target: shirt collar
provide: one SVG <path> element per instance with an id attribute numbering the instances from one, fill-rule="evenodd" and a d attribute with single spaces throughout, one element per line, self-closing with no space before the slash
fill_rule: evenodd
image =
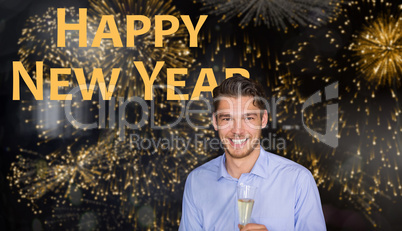
<path id="1" fill-rule="evenodd" d="M 260 145 L 260 152 L 259 156 L 250 173 L 251 174 L 257 175 L 263 178 L 267 178 L 268 176 L 268 154 Z M 217 180 L 218 180 L 223 177 L 226 178 L 230 179 L 234 179 L 227 171 L 225 164 L 226 160 L 226 158 L 225 153 L 221 156 L 221 160 L 219 165 L 218 176 Z"/>
<path id="2" fill-rule="evenodd" d="M 225 178 L 232 179 L 233 177 L 228 173 L 225 165 L 226 159 L 225 152 L 222 156 L 221 154 L 221 159 L 219 163 L 218 177 L 217 180 L 219 180 L 221 178 Z"/>
<path id="3" fill-rule="evenodd" d="M 268 169 L 269 165 L 268 154 L 260 145 L 260 152 L 259 156 L 250 173 L 253 174 L 257 175 L 263 178 L 267 178 L 268 176 Z"/>

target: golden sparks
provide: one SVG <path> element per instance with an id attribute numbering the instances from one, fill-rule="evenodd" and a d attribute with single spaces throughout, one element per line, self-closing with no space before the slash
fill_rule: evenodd
<path id="1" fill-rule="evenodd" d="M 164 61 L 165 64 L 159 76 L 155 81 L 155 84 L 161 83 L 165 83 L 166 73 L 166 68 L 186 67 L 190 68 L 195 61 L 191 54 L 188 44 L 188 33 L 183 23 L 179 25 L 179 29 L 173 34 L 164 36 L 163 41 L 163 47 L 155 47 L 155 30 L 150 30 L 146 33 L 135 37 L 135 44 L 134 48 L 125 46 L 121 47 L 115 47 L 111 40 L 104 40 L 100 45 L 104 53 L 102 57 L 101 67 L 105 69 L 104 74 L 108 76 L 114 67 L 119 67 L 123 71 L 123 75 L 119 79 L 116 90 L 119 97 L 127 97 L 136 96 L 143 97 L 144 93 L 143 82 L 139 75 L 136 75 L 134 61 L 142 61 L 148 73 L 152 73 L 157 61 Z M 88 24 L 95 25 L 90 33 L 95 34 L 99 24 L 102 15 L 113 15 L 122 41 L 125 43 L 127 34 L 126 15 L 143 15 L 151 19 L 151 25 L 154 25 L 156 15 L 171 15 L 176 17 L 180 16 L 179 12 L 171 4 L 171 0 L 166 2 L 154 0 L 148 1 L 142 0 L 136 1 L 132 0 L 114 1 L 110 0 L 102 1 L 90 0 Z M 134 26 L 137 28 L 142 28 L 142 23 L 136 21 Z M 164 26 L 170 25 L 166 20 Z"/>
<path id="2" fill-rule="evenodd" d="M 35 78 L 36 61 L 43 61 L 44 67 L 43 73 L 45 79 L 50 79 L 50 68 L 55 67 L 61 67 L 65 68 L 69 67 L 76 68 L 83 68 L 87 77 L 92 72 L 93 68 L 101 67 L 100 61 L 103 54 L 102 50 L 98 48 L 86 47 L 78 47 L 78 31 L 68 31 L 66 34 L 66 47 L 59 47 L 56 45 L 57 41 L 57 12 L 55 8 L 51 7 L 41 16 L 36 15 L 29 17 L 22 31 L 21 38 L 17 41 L 20 47 L 18 51 L 21 61 L 28 72 Z M 78 14 L 74 8 L 72 7 L 66 9 L 66 20 L 70 23 L 78 23 Z M 91 44 L 91 39 L 88 39 L 88 44 Z"/>
<path id="3" fill-rule="evenodd" d="M 401 132 L 400 119 L 401 108 L 398 93 L 401 73 L 401 26 L 400 7 L 392 2 L 377 0 L 359 0 L 349 2 L 341 7 L 341 13 L 337 19 L 328 23 L 325 28 L 312 28 L 309 32 L 302 35 L 299 43 L 290 49 L 286 49 L 282 54 L 285 58 L 290 57 L 283 62 L 292 72 L 300 84 L 297 89 L 307 91 L 300 96 L 305 99 L 316 91 L 320 91 L 324 96 L 324 87 L 335 81 L 339 81 L 339 95 L 338 100 L 319 103 L 304 112 L 303 116 L 308 127 L 322 134 L 326 132 L 326 106 L 335 103 L 339 104 L 338 114 L 339 118 L 338 131 L 339 146 L 335 149 L 327 147 L 312 136 L 308 139 L 305 130 L 287 131 L 292 141 L 284 154 L 310 168 L 321 187 L 331 191 L 339 192 L 339 199 L 354 205 L 374 227 L 379 226 L 373 213 L 383 211 L 380 202 L 383 198 L 399 198 L 402 194 L 402 186 L 400 182 L 400 165 L 401 139 L 399 133 Z M 353 41 L 345 43 L 351 36 Z"/>
<path id="4" fill-rule="evenodd" d="M 354 51 L 358 59 L 355 65 L 359 72 L 363 74 L 367 80 L 378 85 L 383 85 L 387 84 L 391 87 L 393 84 L 400 85 L 399 75 L 400 77 L 402 74 L 402 17 L 387 14 L 378 16 L 374 21 L 369 21 L 363 26 L 362 30 L 358 35 L 354 35 L 354 42 L 349 47 L 350 50 Z"/>
<path id="5" fill-rule="evenodd" d="M 116 47 L 107 39 L 102 41 L 100 47 L 90 47 L 102 15 L 113 15 L 121 36 L 126 36 L 126 15 L 144 15 L 150 18 L 153 24 L 155 15 L 172 15 L 179 18 L 179 12 L 171 5 L 171 1 L 91 1 L 88 10 L 88 48 L 78 47 L 78 31 L 66 31 L 66 48 L 56 47 L 57 26 L 55 9 L 50 7 L 44 15 L 29 18 L 19 41 L 19 54 L 24 65 L 31 76 L 35 77 L 35 60 L 44 60 L 44 101 L 22 101 L 21 110 L 26 114 L 25 125 L 36 128 L 38 135 L 38 145 L 63 140 L 70 143 L 47 155 L 21 150 L 17 160 L 11 167 L 10 183 L 36 215 L 47 208 L 51 209 L 53 219 L 47 222 L 48 227 L 70 227 L 69 218 L 79 220 L 83 212 L 76 204 L 103 203 L 101 210 L 96 216 L 110 216 L 104 213 L 105 209 L 113 207 L 120 217 L 118 223 L 125 222 L 139 227 L 163 230 L 167 227 L 178 227 L 180 216 L 179 199 L 171 200 L 172 196 L 182 190 L 185 178 L 191 169 L 210 158 L 210 150 L 206 144 L 215 134 L 210 128 L 210 113 L 194 113 L 185 111 L 187 104 L 183 102 L 173 101 L 166 102 L 166 86 L 156 90 L 154 100 L 141 105 L 131 104 L 126 107 L 123 101 L 133 96 L 144 97 L 144 84 L 134 68 L 134 61 L 142 61 L 148 73 L 152 72 L 157 61 L 164 61 L 165 65 L 155 83 L 166 85 L 166 68 L 183 67 L 191 68 L 195 61 L 188 46 L 188 32 L 182 24 L 174 35 L 164 36 L 164 46 L 160 48 L 154 47 L 155 34 L 153 30 L 135 38 L 136 48 Z M 123 69 L 115 90 L 118 101 L 114 98 L 109 101 L 94 100 L 85 102 L 74 96 L 72 101 L 61 101 L 53 102 L 49 100 L 49 70 L 54 67 L 73 68 L 83 68 L 86 77 L 90 79 L 93 68 L 102 68 L 107 82 L 112 68 L 117 67 Z M 78 23 L 78 12 L 73 8 L 66 8 L 66 22 Z M 147 116 L 143 125 L 136 129 L 120 130 L 123 119 L 132 126 L 137 125 L 143 116 Z M 187 108 L 205 110 L 207 106 L 202 101 L 193 102 Z M 87 140 L 89 134 L 97 136 L 104 133 L 96 142 Z M 67 218 L 60 214 L 60 207 L 70 212 Z M 195 127 L 183 120 L 186 112 Z M 144 221 L 143 211 L 152 217 L 152 221 Z M 75 121 L 69 121 L 66 115 L 71 115 Z M 119 141 L 117 139 L 122 132 L 124 139 Z M 95 128 L 87 127 L 93 123 L 97 124 Z M 97 217 L 98 223 L 106 218 Z M 81 192 L 83 196 L 77 197 L 77 192 Z M 172 121 L 178 121 L 177 125 L 172 125 Z M 53 207 L 43 205 L 49 202 Z M 164 125 L 163 129 L 154 129 Z M 80 127 L 79 123 L 87 124 Z M 70 81 L 70 86 L 76 84 Z M 194 81 L 190 76 L 189 81 Z"/>
<path id="6" fill-rule="evenodd" d="M 249 1 L 237 0 L 220 0 L 216 1 L 208 0 L 199 0 L 209 12 L 221 16 L 221 20 L 226 21 L 235 17 L 241 18 L 239 26 L 244 27 L 253 22 L 255 27 L 264 23 L 269 28 L 274 27 L 280 30 L 287 31 L 288 25 L 295 27 L 300 25 L 305 26 L 309 24 L 316 25 L 320 25 L 325 24 L 328 19 L 332 17 L 342 1 L 336 0 L 314 1 L 310 0 L 298 1 L 254 0 Z"/>

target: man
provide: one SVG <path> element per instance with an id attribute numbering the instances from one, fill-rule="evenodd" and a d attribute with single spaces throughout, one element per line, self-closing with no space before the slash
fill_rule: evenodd
<path id="1" fill-rule="evenodd" d="M 228 230 L 232 231 L 237 230 L 245 231 L 253 230 L 316 231 L 326 230 L 319 194 L 316 184 L 309 170 L 294 162 L 287 159 L 265 151 L 260 145 L 261 130 L 267 125 L 268 115 L 265 105 L 265 99 L 263 91 L 260 86 L 248 79 L 240 76 L 235 76 L 225 80 L 217 87 L 213 91 L 214 104 L 213 125 L 219 136 L 225 150 L 224 154 L 193 170 L 189 175 L 186 182 L 183 199 L 182 217 L 179 230 L 184 231 L 210 230 L 223 231 Z M 242 228 L 239 224 L 236 187 L 242 184 L 257 186 L 257 191 L 251 217 L 251 222 Z"/>

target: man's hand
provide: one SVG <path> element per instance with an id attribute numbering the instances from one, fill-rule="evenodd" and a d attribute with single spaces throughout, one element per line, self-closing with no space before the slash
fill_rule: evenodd
<path id="1" fill-rule="evenodd" d="M 268 231 L 268 230 L 264 225 L 252 223 L 250 223 L 243 226 L 239 224 L 238 226 L 240 230 L 241 231 L 251 231 L 255 230 L 262 231 Z"/>

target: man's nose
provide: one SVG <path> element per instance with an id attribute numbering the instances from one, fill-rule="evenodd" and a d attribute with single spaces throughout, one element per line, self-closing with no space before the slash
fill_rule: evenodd
<path id="1" fill-rule="evenodd" d="M 237 119 L 237 120 L 235 119 L 232 124 L 232 127 L 231 132 L 235 134 L 239 134 L 243 132 L 244 131 L 244 127 L 245 125 L 241 119 Z"/>

